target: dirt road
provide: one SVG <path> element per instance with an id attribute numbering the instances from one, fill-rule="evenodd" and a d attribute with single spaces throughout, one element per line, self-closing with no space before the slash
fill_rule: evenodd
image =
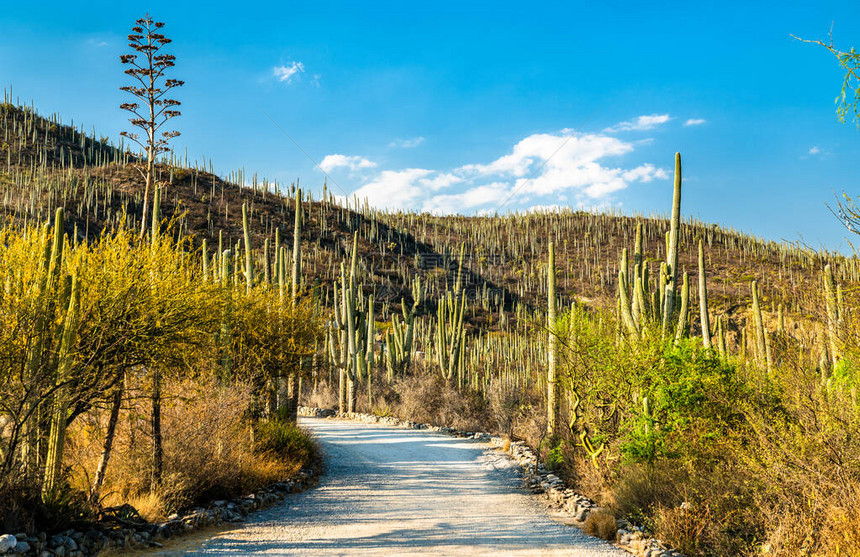
<path id="1" fill-rule="evenodd" d="M 629 555 L 605 542 L 582 534 L 578 529 L 561 525 L 550 519 L 540 502 L 520 489 L 515 464 L 486 443 L 449 437 L 443 434 L 328 419 L 301 418 L 301 425 L 314 431 L 326 455 L 326 472 L 318 487 L 287 498 L 281 505 L 252 514 L 241 527 L 217 534 L 183 554 L 190 555 L 473 555 L 543 555 L 611 556 Z"/>

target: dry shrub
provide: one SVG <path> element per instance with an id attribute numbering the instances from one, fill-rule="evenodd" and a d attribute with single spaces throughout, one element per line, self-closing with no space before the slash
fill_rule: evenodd
<path id="1" fill-rule="evenodd" d="M 617 525 L 616 518 L 611 514 L 602 510 L 595 510 L 588 514 L 583 528 L 586 534 L 604 539 L 610 541 L 616 540 Z"/>
<path id="2" fill-rule="evenodd" d="M 686 473 L 674 462 L 661 461 L 652 464 L 644 463 L 632 464 L 622 467 L 617 473 L 617 480 L 612 490 L 611 505 L 621 516 L 631 517 L 635 520 L 642 520 L 649 516 L 655 508 L 671 508 L 679 505 L 684 501 L 678 492 L 678 486 L 686 480 Z M 596 483 L 593 478 L 590 483 Z M 589 478 L 585 474 L 583 479 Z M 646 523 L 650 527 L 654 524 Z"/>
<path id="3" fill-rule="evenodd" d="M 337 409 L 338 403 L 337 381 L 338 381 L 336 370 L 333 374 L 333 381 L 330 383 L 327 378 L 320 378 L 315 389 L 311 388 L 305 390 L 302 394 L 300 404 L 306 406 L 327 409 Z"/>
<path id="4" fill-rule="evenodd" d="M 162 411 L 162 427 L 164 456 L 162 481 L 156 489 L 151 489 L 152 442 L 148 420 L 150 405 L 142 385 L 129 381 L 128 401 L 121 416 L 105 481 L 102 504 L 108 506 L 128 502 L 137 508 L 144 518 L 155 520 L 190 506 L 249 492 L 266 484 L 283 479 L 298 470 L 309 457 L 308 453 L 288 457 L 285 452 L 257 454 L 252 432 L 246 418 L 252 388 L 239 382 L 224 388 L 213 380 L 197 379 L 169 381 L 165 384 Z M 105 416 L 96 416 L 100 419 L 81 420 L 71 432 L 68 458 L 73 464 L 73 480 L 79 489 L 86 489 L 99 461 L 101 432 Z"/>
<path id="5" fill-rule="evenodd" d="M 793 507 L 780 507 L 781 515 L 774 508 L 769 519 L 770 528 L 763 548 L 768 555 L 781 556 L 808 555 L 813 556 L 860 556 L 860 531 L 857 526 L 860 522 L 860 486 L 854 484 L 845 487 L 843 491 L 834 491 L 828 496 L 818 496 L 804 504 L 799 504 Z"/>
<path id="6" fill-rule="evenodd" d="M 472 431 L 485 429 L 488 417 L 486 405 L 479 396 L 469 391 L 459 392 L 454 388 L 447 385 L 439 373 L 406 376 L 398 379 L 392 387 L 398 396 L 389 405 L 393 413 L 401 418 Z"/>
<path id="7" fill-rule="evenodd" d="M 0 532 L 12 532 L 33 531 L 36 520 L 35 511 L 38 506 L 38 487 L 28 482 L 21 474 L 0 475 Z"/>
<path id="8" fill-rule="evenodd" d="M 825 506 L 823 513 L 824 517 L 821 538 L 824 554 L 854 557 L 860 556 L 860 486 L 855 484 L 849 487 L 838 501 L 832 502 Z"/>
<path id="9" fill-rule="evenodd" d="M 656 532 L 659 538 L 665 541 L 686 555 L 692 556 L 703 554 L 703 548 L 713 547 L 713 518 L 707 505 L 692 505 L 685 503 L 677 507 L 660 507 L 655 511 Z"/>

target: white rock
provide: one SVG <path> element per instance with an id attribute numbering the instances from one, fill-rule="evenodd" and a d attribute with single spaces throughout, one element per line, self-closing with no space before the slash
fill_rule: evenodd
<path id="1" fill-rule="evenodd" d="M 7 553 L 14 549 L 17 544 L 17 538 L 11 534 L 7 534 L 0 536 L 0 554 Z"/>

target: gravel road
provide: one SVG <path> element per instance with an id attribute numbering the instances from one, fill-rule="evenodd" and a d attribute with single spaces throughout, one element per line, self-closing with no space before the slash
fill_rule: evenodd
<path id="1" fill-rule="evenodd" d="M 438 433 L 328 419 L 301 418 L 301 425 L 313 431 L 326 455 L 326 470 L 318 487 L 287 497 L 283 503 L 248 516 L 247 522 L 238 528 L 220 533 L 180 553 L 186 555 L 479 555 L 532 555 L 615 556 L 630 555 L 599 539 L 586 536 L 577 529 L 553 522 L 540 502 L 520 489 L 516 465 L 487 443 L 455 438 Z"/>

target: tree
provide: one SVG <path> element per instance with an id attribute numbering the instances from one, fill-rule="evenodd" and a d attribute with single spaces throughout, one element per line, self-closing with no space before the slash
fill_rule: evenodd
<path id="1" fill-rule="evenodd" d="M 129 111 L 133 116 L 130 120 L 132 125 L 143 130 L 144 138 L 135 133 L 124 131 L 120 133 L 147 151 L 145 164 L 135 165 L 145 179 L 144 203 L 141 218 L 141 237 L 146 231 L 149 191 L 153 188 L 153 227 L 157 226 L 160 192 L 157 184 L 153 185 L 154 165 L 158 155 L 168 150 L 169 140 L 180 135 L 178 131 L 161 130 L 168 120 L 180 115 L 180 111 L 175 109 L 181 102 L 165 97 L 170 90 L 183 85 L 184 81 L 165 78 L 165 72 L 175 65 L 175 55 L 162 53 L 162 49 L 172 41 L 158 31 L 166 24 L 154 21 L 148 13 L 144 18 L 139 19 L 128 36 L 129 46 L 136 53 L 120 55 L 121 63 L 129 67 L 124 72 L 133 78 L 136 83 L 119 88 L 137 97 L 138 101 L 122 103 L 119 108 Z"/>
<path id="2" fill-rule="evenodd" d="M 845 74 L 840 92 L 836 99 L 837 109 L 837 116 L 843 124 L 848 116 L 860 127 L 860 54 L 853 46 L 847 51 L 840 50 L 833 45 L 832 27 L 827 41 L 802 39 L 793 35 L 791 36 L 797 40 L 822 46 L 835 56 Z M 838 200 L 835 208 L 830 208 L 847 229 L 855 234 L 860 235 L 860 206 L 858 206 L 857 197 L 853 198 L 843 192 L 842 199 Z"/>

